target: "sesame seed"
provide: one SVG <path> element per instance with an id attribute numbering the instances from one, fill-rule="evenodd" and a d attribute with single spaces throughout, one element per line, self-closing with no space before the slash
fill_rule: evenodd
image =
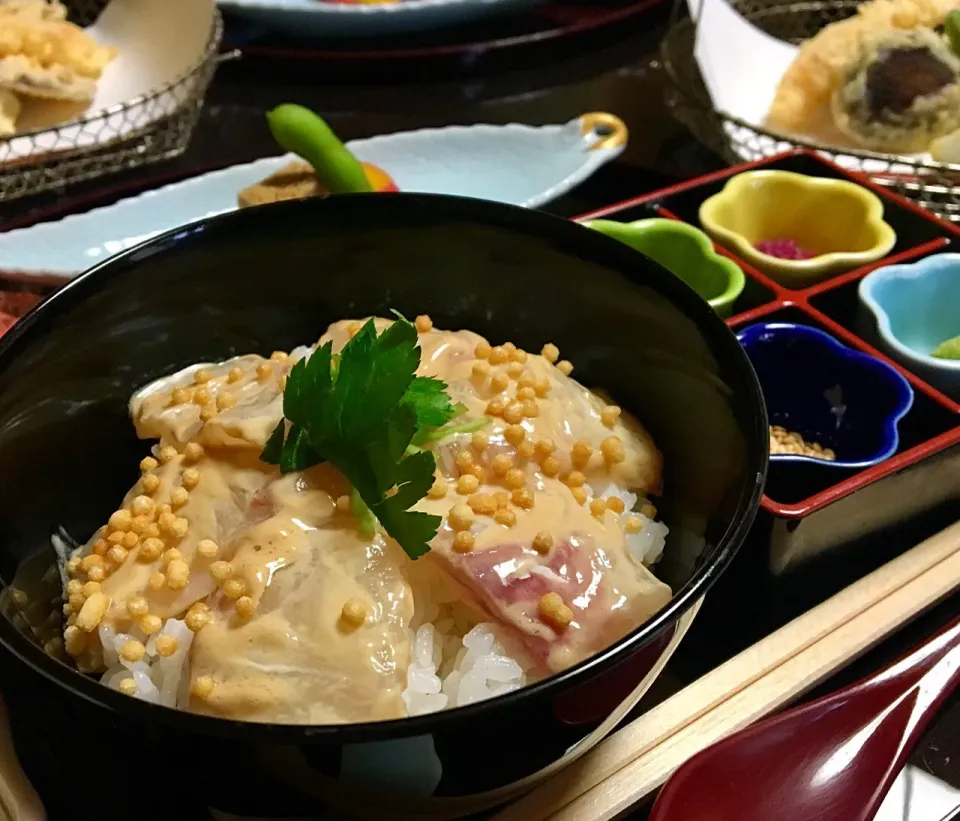
<path id="1" fill-rule="evenodd" d="M 532 542 L 532 546 L 535 551 L 542 555 L 546 555 L 552 549 L 554 542 L 553 536 L 548 531 L 542 531 L 537 533 Z"/>
<path id="2" fill-rule="evenodd" d="M 496 475 L 501 476 L 505 475 L 514 465 L 514 459 L 508 454 L 502 453 L 494 457 L 491 464 L 493 470 Z"/>
<path id="3" fill-rule="evenodd" d="M 512 468 L 505 473 L 504 480 L 508 487 L 516 489 L 517 488 L 523 487 L 526 481 L 526 476 L 524 471 L 518 468 Z"/>
<path id="4" fill-rule="evenodd" d="M 468 530 L 472 525 L 474 521 L 474 517 L 473 512 L 469 506 L 465 504 L 458 504 L 453 506 L 448 516 L 448 522 L 451 528 L 456 531 L 461 531 Z"/>
<path id="5" fill-rule="evenodd" d="M 246 586 L 242 579 L 229 579 L 223 584 L 222 589 L 224 595 L 231 600 L 237 600 L 246 593 Z"/>
<path id="6" fill-rule="evenodd" d="M 524 417 L 522 404 L 517 402 L 512 402 L 504 408 L 503 417 L 508 424 L 519 424 Z"/>
<path id="7" fill-rule="evenodd" d="M 542 619 L 555 628 L 560 629 L 566 628 L 573 621 L 573 613 L 557 592 L 549 592 L 541 597 L 538 604 L 538 609 Z"/>
<path id="8" fill-rule="evenodd" d="M 448 491 L 448 483 L 446 479 L 440 476 L 437 476 L 428 493 L 429 498 L 434 499 L 440 499 L 445 497 Z"/>
<path id="9" fill-rule="evenodd" d="M 356 599 L 350 599 L 342 606 L 340 618 L 343 624 L 349 627 L 357 628 L 363 625 L 366 620 L 368 614 L 368 610 L 365 603 Z"/>
<path id="10" fill-rule="evenodd" d="M 529 488 L 523 487 L 514 490 L 511 495 L 511 501 L 518 507 L 524 509 L 531 509 L 534 505 L 534 497 L 532 492 Z"/>
<path id="11" fill-rule="evenodd" d="M 473 535 L 468 531 L 460 531 L 455 534 L 453 545 L 454 551 L 460 553 L 466 553 L 471 551 L 474 547 L 475 539 Z"/>
<path id="12" fill-rule="evenodd" d="M 505 410 L 505 405 L 500 399 L 494 399 L 486 405 L 485 414 L 488 416 L 498 417 L 502 416 Z"/>
<path id="13" fill-rule="evenodd" d="M 545 457 L 541 462 L 541 470 L 544 475 L 548 477 L 555 477 L 559 474 L 561 467 L 559 460 L 554 456 L 550 455 Z"/>
<path id="14" fill-rule="evenodd" d="M 517 424 L 513 424 L 508 426 L 504 431 L 504 438 L 510 443 L 516 446 L 525 440 L 526 436 L 526 432 L 522 426 Z"/>
<path id="15" fill-rule="evenodd" d="M 173 636 L 167 635 L 161 635 L 156 638 L 155 643 L 157 654 L 162 657 L 168 657 L 173 655 L 176 651 L 178 647 L 177 639 Z"/>
<path id="16" fill-rule="evenodd" d="M 475 493 L 479 486 L 479 480 L 473 474 L 467 474 L 460 476 L 457 482 L 457 493 L 461 495 L 469 495 Z"/>
<path id="17" fill-rule="evenodd" d="M 501 393 L 507 389 L 509 385 L 509 379 L 508 375 L 502 372 L 495 372 L 492 376 L 490 383 L 490 388 L 493 393 Z"/>
<path id="18" fill-rule="evenodd" d="M 625 461 L 625 454 L 623 444 L 619 437 L 615 436 L 611 436 L 603 440 L 601 444 L 601 451 L 605 459 L 608 463 L 615 464 Z"/>
<path id="19" fill-rule="evenodd" d="M 198 698 L 205 700 L 209 698 L 215 688 L 215 681 L 211 676 L 205 675 L 197 678 L 193 683 L 191 687 L 191 693 Z"/>
<path id="20" fill-rule="evenodd" d="M 621 409 L 617 406 L 612 405 L 605 407 L 601 413 L 601 421 L 606 427 L 611 428 L 615 426 L 621 415 Z"/>
<path id="21" fill-rule="evenodd" d="M 501 346 L 492 347 L 489 357 L 491 364 L 497 365 L 506 363 L 509 358 L 509 353 Z"/>
<path id="22" fill-rule="evenodd" d="M 416 317 L 414 325 L 419 333 L 427 333 L 433 329 L 433 323 L 430 317 L 426 315 L 421 315 Z"/>
<path id="23" fill-rule="evenodd" d="M 204 454 L 204 448 L 198 443 L 192 442 L 187 444 L 184 450 L 184 454 L 185 458 L 191 461 L 198 461 Z"/>
<path id="24" fill-rule="evenodd" d="M 255 610 L 255 605 L 253 599 L 249 596 L 244 595 L 237 599 L 234 608 L 237 615 L 244 620 L 248 620 L 253 617 Z"/>
<path id="25" fill-rule="evenodd" d="M 494 514 L 497 508 L 497 504 L 495 498 L 489 494 L 473 494 L 467 501 L 467 503 L 476 515 L 485 515 L 489 516 Z"/>
<path id="26" fill-rule="evenodd" d="M 624 523 L 624 528 L 627 533 L 634 534 L 640 532 L 643 526 L 642 520 L 635 516 L 629 516 Z"/>

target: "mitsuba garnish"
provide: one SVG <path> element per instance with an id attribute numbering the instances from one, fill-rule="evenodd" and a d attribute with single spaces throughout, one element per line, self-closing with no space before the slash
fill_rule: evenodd
<path id="1" fill-rule="evenodd" d="M 430 551 L 429 542 L 436 534 L 442 517 L 409 510 L 428 493 L 434 481 L 435 456 L 423 447 L 455 433 L 468 432 L 483 426 L 488 420 L 457 426 L 446 425 L 464 412 L 464 407 L 452 405 L 443 380 L 415 375 L 420 363 L 417 329 L 407 320 L 401 317 L 378 336 L 373 319 L 369 320 L 338 354 L 333 354 L 331 341 L 296 363 L 288 377 L 283 396 L 284 417 L 270 436 L 260 459 L 279 466 L 283 473 L 301 471 L 326 461 L 332 464 L 352 483 L 351 508 L 367 534 L 373 531 L 374 518 L 413 560 Z"/>

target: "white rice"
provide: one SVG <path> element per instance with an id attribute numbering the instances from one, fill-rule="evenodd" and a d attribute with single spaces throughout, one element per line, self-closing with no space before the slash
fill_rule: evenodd
<path id="1" fill-rule="evenodd" d="M 637 495 L 612 483 L 595 492 L 588 489 L 591 498 L 602 498 L 619 497 L 623 502 L 625 511 L 620 517 L 623 522 L 630 516 L 640 519 L 642 526 L 638 533 L 625 533 L 627 546 L 634 558 L 649 567 L 655 564 L 662 555 L 669 529 L 665 524 L 658 522 L 639 511 L 637 507 L 642 507 L 646 500 L 641 501 Z"/>
<path id="2" fill-rule="evenodd" d="M 153 703 L 171 707 L 184 704 L 186 683 L 183 677 L 188 653 L 193 639 L 193 634 L 182 620 L 167 619 L 161 631 L 148 639 L 138 628 L 131 633 L 117 633 L 110 622 L 102 622 L 98 630 L 103 650 L 104 660 L 108 668 L 101 678 L 101 683 L 118 691 L 124 679 L 133 678 L 137 686 L 135 697 Z M 119 656 L 120 649 L 130 640 L 145 641 L 146 653 L 140 662 L 128 662 Z M 156 653 L 156 638 L 161 635 L 173 636 L 177 641 L 177 649 L 171 656 L 163 657 Z"/>
<path id="3" fill-rule="evenodd" d="M 411 663 L 408 669 L 407 684 L 402 696 L 409 715 L 420 715 L 476 702 L 514 691 L 526 684 L 526 677 L 520 664 L 508 655 L 497 641 L 493 624 L 481 623 L 472 628 L 464 637 L 453 642 L 432 623 L 425 623 L 416 631 Z M 451 649 L 456 651 L 452 658 L 449 657 Z"/>

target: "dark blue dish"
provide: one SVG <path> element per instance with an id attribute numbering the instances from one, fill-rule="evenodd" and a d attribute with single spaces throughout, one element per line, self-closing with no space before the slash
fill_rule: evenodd
<path id="1" fill-rule="evenodd" d="M 767 406 L 770 424 L 781 426 L 834 451 L 837 458 L 833 461 L 793 454 L 770 454 L 777 461 L 809 462 L 841 468 L 866 468 L 893 456 L 899 445 L 897 425 L 913 405 L 913 390 L 905 378 L 892 367 L 876 358 L 847 347 L 825 332 L 806 325 L 774 322 L 753 324 L 737 333 L 757 373 Z"/>

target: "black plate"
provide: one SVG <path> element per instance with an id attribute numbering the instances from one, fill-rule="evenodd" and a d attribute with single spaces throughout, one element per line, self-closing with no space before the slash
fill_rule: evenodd
<path id="1" fill-rule="evenodd" d="M 514 783 L 554 761 L 598 723 L 651 666 L 680 615 L 698 600 L 726 567 L 754 519 L 766 470 L 768 430 L 757 381 L 734 335 L 694 292 L 663 269 L 612 239 L 544 214 L 482 201 L 429 195 L 387 194 L 318 199 L 242 211 L 180 228 L 104 263 L 62 289 L 0 339 L 0 572 L 30 594 L 52 559 L 47 540 L 58 525 L 83 538 L 101 522 L 135 480 L 144 449 L 126 417 L 126 401 L 136 386 L 187 363 L 253 351 L 267 353 L 315 339 L 333 319 L 399 310 L 406 314 L 429 313 L 439 327 L 464 327 L 535 350 L 547 339 L 558 344 L 587 385 L 602 386 L 645 423 L 665 455 L 665 493 L 658 508 L 672 531 L 659 573 L 677 593 L 666 609 L 611 648 L 568 672 L 500 699 L 434 716 L 343 727 L 256 725 L 212 719 L 157 707 L 109 691 L 42 653 L 28 628 L 43 612 L 0 619 L 0 643 L 32 671 L 38 733 L 66 727 L 87 746 L 63 784 L 64 795 L 78 795 L 105 772 L 128 771 L 131 750 L 143 750 L 162 773 L 171 761 L 178 793 L 238 814 L 305 812 L 327 802 L 376 817 L 400 817 L 402 810 L 442 804 Z M 691 525 L 705 524 L 703 550 L 689 555 Z M 104 817 L 111 817 L 110 790 L 96 788 Z"/>

